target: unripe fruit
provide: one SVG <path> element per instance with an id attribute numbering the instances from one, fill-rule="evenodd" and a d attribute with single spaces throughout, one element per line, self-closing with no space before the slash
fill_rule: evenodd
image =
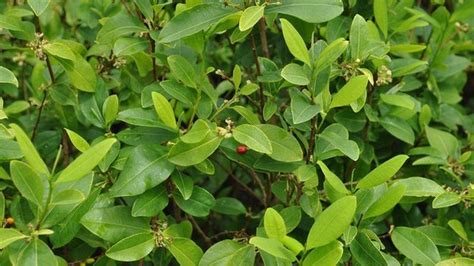
<path id="1" fill-rule="evenodd" d="M 88 264 L 92 264 L 96 261 L 95 260 L 94 258 L 88 258 L 88 260 L 87 258 L 85 262 Z"/>
<path id="2" fill-rule="evenodd" d="M 14 224 L 15 220 L 14 222 L 14 218 L 10 217 L 9 216 L 6 220 L 6 224 L 10 225 Z"/>
<path id="3" fill-rule="evenodd" d="M 239 145 L 238 147 L 237 145 L 236 152 L 240 154 L 244 154 L 248 151 L 248 147 L 244 145 Z"/>

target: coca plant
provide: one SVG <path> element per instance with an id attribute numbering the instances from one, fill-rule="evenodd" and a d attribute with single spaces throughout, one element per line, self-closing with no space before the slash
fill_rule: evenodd
<path id="1" fill-rule="evenodd" d="M 172 1 L 148 0 L 121 1 L 5 0 L 0 2 L 0 265 L 121 265 L 125 262 L 141 265 L 473 265 L 474 216 L 472 210 L 474 170 L 473 58 L 474 46 L 474 2 L 466 0 L 367 0 L 282 0 L 278 1 L 200 0 Z"/>

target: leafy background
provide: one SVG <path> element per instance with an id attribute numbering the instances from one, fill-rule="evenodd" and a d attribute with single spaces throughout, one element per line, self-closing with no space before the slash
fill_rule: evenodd
<path id="1" fill-rule="evenodd" d="M 1 0 L 0 5 L 0 247 L 0 265 L 120 265 L 126 262 L 142 265 L 473 265 L 474 216 L 470 205 L 474 195 L 474 91 L 473 59 L 474 44 L 474 2 L 469 0 L 371 0 L 282 0 L 278 1 L 200 0 L 174 1 L 146 0 L 123 1 L 105 0 Z"/>

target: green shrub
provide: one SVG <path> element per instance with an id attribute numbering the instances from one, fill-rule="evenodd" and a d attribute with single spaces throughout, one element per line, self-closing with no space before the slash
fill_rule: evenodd
<path id="1" fill-rule="evenodd" d="M 123 1 L 105 0 L 2 0 L 0 8 L 0 265 L 120 265 L 127 261 L 139 265 L 474 265 L 474 215 L 470 207 L 474 194 L 474 108 L 473 85 L 474 25 L 474 0 L 373 0 L 369 1 L 345 0 L 196 0 L 176 1 L 146 0 Z"/>

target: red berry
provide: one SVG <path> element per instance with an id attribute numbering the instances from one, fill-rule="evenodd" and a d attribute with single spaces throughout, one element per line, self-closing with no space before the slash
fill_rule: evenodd
<path id="1" fill-rule="evenodd" d="M 248 147 L 244 145 L 239 145 L 238 147 L 237 145 L 236 152 L 240 154 L 244 154 L 248 151 Z"/>

